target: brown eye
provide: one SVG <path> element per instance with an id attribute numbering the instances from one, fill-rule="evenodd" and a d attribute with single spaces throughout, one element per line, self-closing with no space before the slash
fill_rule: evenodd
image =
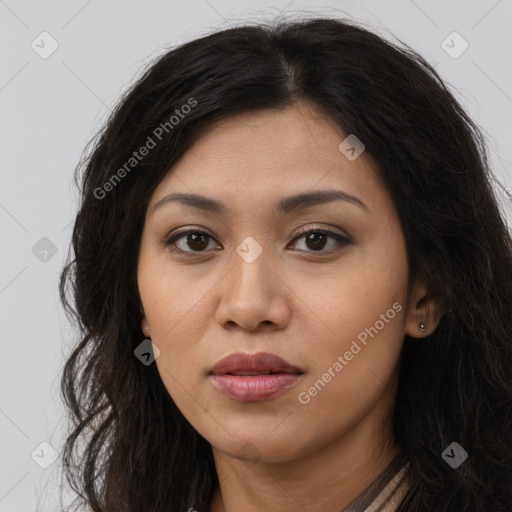
<path id="1" fill-rule="evenodd" d="M 304 239 L 304 244 L 307 249 L 298 249 L 305 252 L 317 252 L 330 253 L 352 242 L 347 237 L 337 233 L 328 230 L 315 228 L 302 233 L 294 239 L 293 243 L 295 244 L 297 240 Z M 323 250 L 328 243 L 329 238 L 335 241 L 328 250 Z"/>
<path id="2" fill-rule="evenodd" d="M 189 230 L 173 235 L 172 237 L 165 241 L 165 247 L 176 245 L 178 251 L 187 252 L 204 252 L 212 238 L 208 233 L 197 230 Z"/>
<path id="3" fill-rule="evenodd" d="M 329 237 L 325 233 L 317 232 L 309 232 L 305 237 L 305 242 L 308 248 L 310 248 L 313 250 L 319 250 L 324 248 L 327 242 Z"/>

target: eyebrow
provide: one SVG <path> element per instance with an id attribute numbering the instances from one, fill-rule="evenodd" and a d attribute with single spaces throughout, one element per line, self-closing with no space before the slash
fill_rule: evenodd
<path id="1" fill-rule="evenodd" d="M 283 198 L 275 205 L 273 210 L 275 215 L 285 215 L 295 210 L 302 209 L 316 205 L 323 204 L 337 200 L 346 202 L 357 206 L 368 212 L 369 210 L 365 203 L 358 197 L 341 190 L 331 189 L 330 190 L 310 191 Z M 167 204 L 175 202 L 201 210 L 223 215 L 228 214 L 229 210 L 223 203 L 215 199 L 200 195 L 187 193 L 171 193 L 158 201 L 153 208 L 153 212 Z"/>

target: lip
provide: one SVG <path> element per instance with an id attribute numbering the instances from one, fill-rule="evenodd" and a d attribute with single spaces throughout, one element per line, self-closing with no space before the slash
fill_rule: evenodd
<path id="1" fill-rule="evenodd" d="M 274 354 L 262 352 L 251 354 L 240 352 L 229 355 L 217 362 L 210 373 L 212 384 L 221 392 L 234 401 L 255 402 L 269 399 L 279 394 L 294 385 L 303 374 L 302 370 Z"/>

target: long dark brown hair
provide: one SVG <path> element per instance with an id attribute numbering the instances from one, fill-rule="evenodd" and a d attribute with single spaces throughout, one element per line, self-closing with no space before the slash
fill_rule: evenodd
<path id="1" fill-rule="evenodd" d="M 72 251 L 60 279 L 60 294 L 68 316 L 79 328 L 79 340 L 63 368 L 61 390 L 73 422 L 62 454 L 67 482 L 78 495 L 75 501 L 96 512 L 132 512 L 207 511 L 218 480 L 209 443 L 199 435 L 179 411 L 163 384 L 155 364 L 145 366 L 133 354 L 142 341 L 140 300 L 136 282 L 138 253 L 147 205 L 155 187 L 203 131 L 233 114 L 268 109 L 280 110 L 297 101 L 307 102 L 332 118 L 346 134 L 356 134 L 371 155 L 400 216 L 407 245 L 410 281 L 421 275 L 430 289 L 429 294 L 442 300 L 446 310 L 437 329 L 420 343 L 405 336 L 398 393 L 393 414 L 393 434 L 410 462 L 411 488 L 399 510 L 403 512 L 509 512 L 512 502 L 512 314 L 512 256 L 509 232 L 494 196 L 484 137 L 431 65 L 404 43 L 388 41 L 353 21 L 314 18 L 228 28 L 173 48 L 152 62 L 118 103 L 102 130 L 90 141 L 75 171 L 81 201 L 72 236 Z M 469 453 L 466 462 L 453 469 L 440 455 L 454 441 Z M 133 152 L 150 143 L 148 137 L 155 143 L 146 156 L 133 161 Z"/>

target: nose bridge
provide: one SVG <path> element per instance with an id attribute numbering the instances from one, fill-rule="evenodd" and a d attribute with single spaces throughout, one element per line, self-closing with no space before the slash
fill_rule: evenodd
<path id="1" fill-rule="evenodd" d="M 269 249 L 264 249 L 253 237 L 246 237 L 236 248 L 230 263 L 231 268 L 222 287 L 218 312 L 218 319 L 219 323 L 233 322 L 242 327 L 253 330 L 262 322 L 271 322 L 281 326 L 287 321 L 289 314 L 285 293 L 276 276 L 276 272 L 271 269 Z"/>
<path id="2" fill-rule="evenodd" d="M 250 301 L 272 300 L 272 296 L 275 291 L 273 284 L 274 275 L 269 266 L 269 249 L 265 248 L 251 236 L 248 236 L 237 246 L 232 258 L 233 274 L 230 286 L 231 287 L 230 294 L 234 300 L 242 303 Z"/>

